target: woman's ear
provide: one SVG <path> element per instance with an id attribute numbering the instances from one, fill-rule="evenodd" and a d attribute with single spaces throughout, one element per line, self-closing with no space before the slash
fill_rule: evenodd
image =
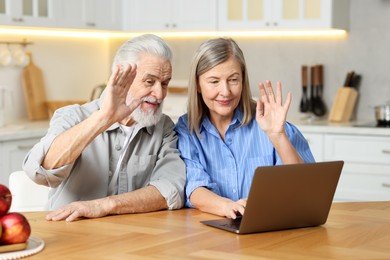
<path id="1" fill-rule="evenodd" d="M 201 93 L 201 89 L 198 83 L 197 85 L 197 93 Z"/>

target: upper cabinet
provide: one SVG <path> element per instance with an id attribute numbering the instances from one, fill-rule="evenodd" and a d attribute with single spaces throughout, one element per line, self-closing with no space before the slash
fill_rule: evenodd
<path id="1" fill-rule="evenodd" d="M 270 29 L 274 30 L 281 29 L 327 29 L 332 28 L 347 29 L 349 21 L 349 0 L 219 0 L 218 27 L 219 30 L 259 30 Z"/>
<path id="2" fill-rule="evenodd" d="M 168 0 L 164 1 L 158 0 L 135 0 L 131 1 L 124 1 L 123 12 L 123 30 L 128 31 L 185 31 L 194 30 L 199 31 L 216 30 L 217 4 L 216 0 Z"/>
<path id="3" fill-rule="evenodd" d="M 53 0 L 0 0 L 0 25 L 21 26 L 27 26 L 48 27 L 57 26 L 54 17 L 54 9 Z"/>
<path id="4" fill-rule="evenodd" d="M 165 32 L 178 31 L 225 31 L 297 29 L 313 29 L 336 28 L 347 29 L 349 21 L 349 0 L 195 0 L 63 0 L 0 0 L 0 25 L 49 27 L 87 29 L 120 30 L 130 32 L 141 32 L 160 31 Z"/>
<path id="5" fill-rule="evenodd" d="M 56 0 L 55 9 L 55 15 L 57 22 L 57 26 L 67 28 L 90 29 L 115 30 L 121 30 L 121 23 L 122 19 L 121 14 L 121 0 Z"/>

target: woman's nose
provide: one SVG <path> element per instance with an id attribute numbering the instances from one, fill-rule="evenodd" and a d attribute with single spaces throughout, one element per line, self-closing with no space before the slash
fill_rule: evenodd
<path id="1" fill-rule="evenodd" d="M 230 87 L 228 83 L 228 82 L 225 81 L 221 83 L 221 94 L 224 96 L 228 96 L 230 93 Z"/>

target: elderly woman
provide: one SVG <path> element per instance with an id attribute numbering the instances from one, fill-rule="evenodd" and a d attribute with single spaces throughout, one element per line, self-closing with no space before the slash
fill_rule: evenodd
<path id="1" fill-rule="evenodd" d="M 245 60 L 241 50 L 234 40 L 222 38 L 207 40 L 199 47 L 193 59 L 189 82 L 188 113 L 180 117 L 176 127 L 179 137 L 178 146 L 182 157 L 186 164 L 187 175 L 186 188 L 186 206 L 197 208 L 206 212 L 235 219 L 240 214 L 244 214 L 246 201 L 255 169 L 260 166 L 264 166 L 310 162 L 315 162 L 306 140 L 296 127 L 290 123 L 286 122 L 287 113 L 292 99 L 290 92 L 283 104 L 282 97 L 282 88 L 280 83 L 276 83 L 276 96 L 270 81 L 259 84 L 261 98 L 257 102 L 252 99 Z"/>

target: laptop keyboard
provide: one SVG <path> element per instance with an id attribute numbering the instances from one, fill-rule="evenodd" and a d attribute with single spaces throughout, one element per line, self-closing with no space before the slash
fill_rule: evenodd
<path id="1" fill-rule="evenodd" d="M 239 229 L 241 222 L 242 217 L 238 217 L 235 219 L 228 219 L 230 220 L 229 223 L 228 223 L 221 225 L 232 229 L 239 230 Z"/>

